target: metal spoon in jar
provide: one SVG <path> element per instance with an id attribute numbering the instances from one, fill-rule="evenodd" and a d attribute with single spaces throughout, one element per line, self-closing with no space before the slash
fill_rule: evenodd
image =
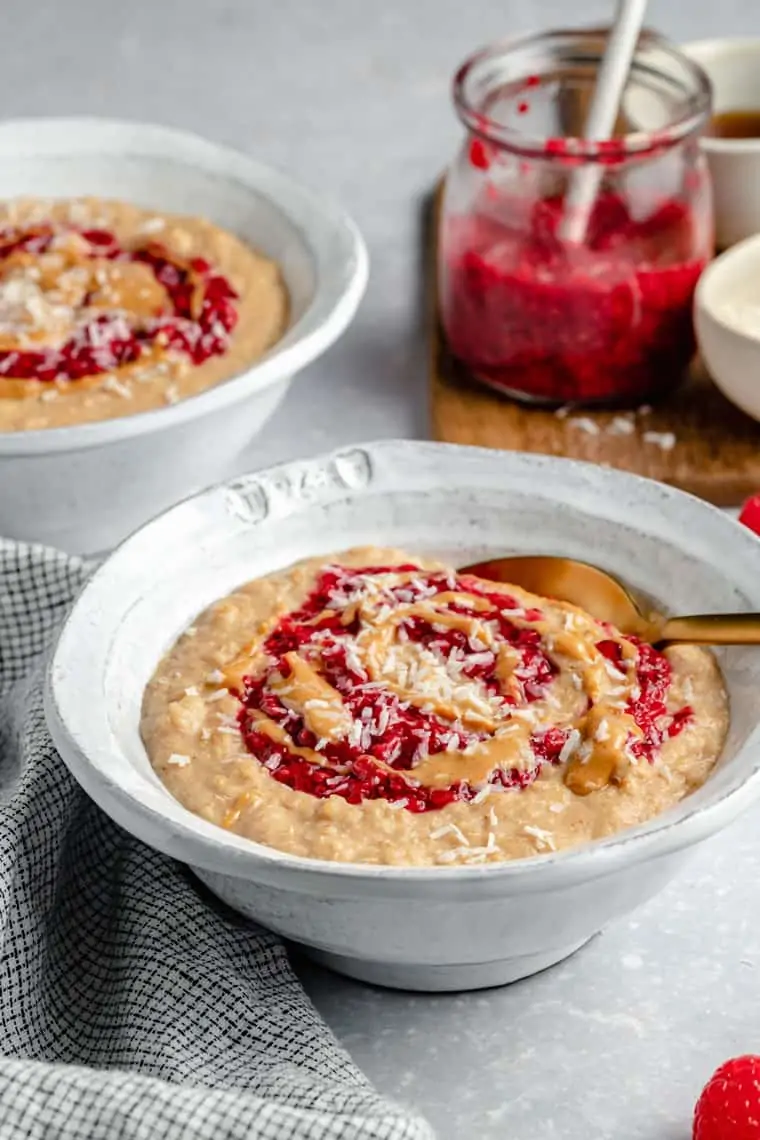
<path id="1" fill-rule="evenodd" d="M 506 584 L 514 584 L 536 594 L 569 602 L 585 610 L 598 620 L 610 623 L 620 630 L 655 645 L 666 643 L 716 644 L 760 644 L 760 613 L 697 615 L 670 618 L 656 612 L 644 613 L 629 591 L 613 576 L 590 564 L 566 558 L 550 556 L 515 556 L 495 559 L 463 567 L 459 572 Z"/>

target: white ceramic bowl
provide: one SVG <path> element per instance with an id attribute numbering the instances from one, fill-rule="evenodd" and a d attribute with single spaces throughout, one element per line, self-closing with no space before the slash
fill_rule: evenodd
<path id="1" fill-rule="evenodd" d="M 705 136 L 700 143 L 707 157 L 713 183 L 716 238 L 718 248 L 725 248 L 753 234 L 760 232 L 760 139 L 724 139 Z M 741 110 L 760 111 L 760 38 L 737 37 L 699 41 L 682 45 L 683 52 L 700 65 L 707 74 L 713 87 L 714 113 Z"/>
<path id="2" fill-rule="evenodd" d="M 158 511 L 194 491 L 232 473 L 236 459 L 281 402 L 292 376 L 321 354 L 341 335 L 353 316 L 367 283 L 368 261 L 365 245 L 354 224 L 338 207 L 281 174 L 237 152 L 195 136 L 164 127 L 95 119 L 31 119 L 0 123 L 0 199 L 26 195 L 57 198 L 85 195 L 121 198 L 150 209 L 202 215 L 238 234 L 281 264 L 292 305 L 290 329 L 263 359 L 236 377 L 174 406 L 118 419 L 44 431 L 0 433 L 0 535 L 46 542 L 71 551 L 91 553 L 106 550 Z"/>
<path id="3" fill-rule="evenodd" d="M 79 598 L 63 630 L 47 677 L 46 712 L 53 738 L 76 779 L 109 815 L 142 840 L 188 864 L 217 895 L 241 912 L 302 945 L 319 961 L 357 978 L 395 987 L 424 990 L 466 989 L 505 983 L 545 968 L 571 954 L 604 926 L 655 895 L 681 867 L 693 846 L 727 824 L 760 793 L 760 649 L 736 648 L 718 654 L 732 697 L 732 723 L 722 762 L 705 787 L 663 816 L 642 827 L 574 851 L 497 865 L 419 869 L 332 863 L 291 856 L 224 831 L 192 814 L 174 800 L 151 770 L 138 730 L 142 692 L 160 657 L 200 610 L 244 581 L 310 555 L 375 541 L 442 556 L 456 564 L 504 551 L 552 551 L 597 561 L 678 612 L 760 609 L 760 541 L 717 510 L 666 486 L 603 468 L 555 458 L 415 442 L 383 442 L 261 472 L 209 490 L 176 507 L 127 540 L 95 574 Z"/>
<path id="4" fill-rule="evenodd" d="M 701 354 L 708 371 L 716 384 L 731 401 L 751 416 L 760 420 L 760 233 L 730 248 L 708 265 L 699 280 L 695 294 L 694 309 L 695 329 Z"/>

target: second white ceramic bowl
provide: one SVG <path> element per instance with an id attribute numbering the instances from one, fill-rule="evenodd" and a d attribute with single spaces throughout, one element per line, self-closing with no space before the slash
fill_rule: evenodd
<path id="1" fill-rule="evenodd" d="M 752 417 L 760 421 L 760 233 L 730 248 L 708 265 L 701 276 L 695 293 L 694 310 L 695 329 L 701 355 L 711 377 L 727 398 Z"/>
<path id="2" fill-rule="evenodd" d="M 291 324 L 285 335 L 261 360 L 238 376 L 174 406 L 118 419 L 44 431 L 0 433 L 0 535 L 47 543 L 79 554 L 108 550 L 149 517 L 194 491 L 233 472 L 237 458 L 282 401 L 292 377 L 322 353 L 341 335 L 353 316 L 366 286 L 369 263 L 364 242 L 351 220 L 336 205 L 247 156 L 190 134 L 158 126 L 96 119 L 31 119 L 0 123 L 0 198 L 97 196 L 124 199 L 149 209 L 204 216 L 232 231 L 280 264 L 291 299 Z"/>
<path id="3" fill-rule="evenodd" d="M 666 814 L 634 830 L 569 852 L 481 867 L 411 868 L 331 863 L 289 855 L 230 833 L 192 814 L 171 796 L 151 768 L 138 732 L 142 694 L 159 659 L 200 610 L 244 581 L 311 555 L 376 541 L 439 556 L 459 565 L 502 552 L 546 552 L 593 559 L 676 612 L 760 609 L 760 541 L 712 507 L 666 486 L 600 467 L 547 457 L 413 442 L 385 442 L 273 469 L 211 489 L 178 506 L 131 537 L 94 575 L 67 620 L 50 668 L 46 696 L 47 721 L 62 757 L 84 788 L 120 825 L 149 844 L 187 863 L 217 895 L 239 911 L 304 946 L 315 958 L 354 977 L 396 987 L 423 990 L 467 989 L 504 983 L 534 973 L 568 956 L 607 924 L 655 895 L 683 865 L 692 847 L 727 824 L 760 794 L 760 649 L 734 647 L 718 654 L 731 697 L 731 725 L 722 761 L 705 786 Z"/>

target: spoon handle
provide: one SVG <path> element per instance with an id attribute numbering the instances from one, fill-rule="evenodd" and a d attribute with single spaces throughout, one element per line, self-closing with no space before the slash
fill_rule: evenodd
<path id="1" fill-rule="evenodd" d="M 675 617 L 667 620 L 658 632 L 657 642 L 684 642 L 702 644 L 760 644 L 760 613 L 746 613 L 742 614 L 722 614 Z"/>

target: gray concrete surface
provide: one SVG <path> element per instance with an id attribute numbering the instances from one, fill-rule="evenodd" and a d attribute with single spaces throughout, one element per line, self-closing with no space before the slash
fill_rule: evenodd
<path id="1" fill-rule="evenodd" d="M 379 4 L 356 0 L 176 0 L 34 0 L 6 5 L 0 49 L 0 108 L 3 114 L 97 113 L 156 120 L 194 129 L 234 144 L 340 196 L 367 236 L 373 263 L 369 292 L 355 325 L 340 345 L 299 380 L 267 434 L 250 450 L 250 467 L 362 438 L 425 434 L 425 378 L 420 306 L 419 202 L 453 151 L 458 131 L 448 100 L 449 77 L 456 63 L 476 45 L 522 29 L 605 19 L 611 3 L 559 0 L 386 0 Z M 757 917 L 760 870 L 757 811 L 707 847 L 672 888 L 628 923 L 618 924 L 561 967 L 512 988 L 467 996 L 425 997 L 379 992 L 302 965 L 302 974 L 318 1008 L 379 1088 L 424 1110 L 444 1140 L 687 1140 L 692 1103 L 712 1067 L 735 1051 L 760 1051 L 760 922 Z M 677 38 L 760 33 L 760 7 L 755 0 L 652 0 L 649 21 Z"/>

